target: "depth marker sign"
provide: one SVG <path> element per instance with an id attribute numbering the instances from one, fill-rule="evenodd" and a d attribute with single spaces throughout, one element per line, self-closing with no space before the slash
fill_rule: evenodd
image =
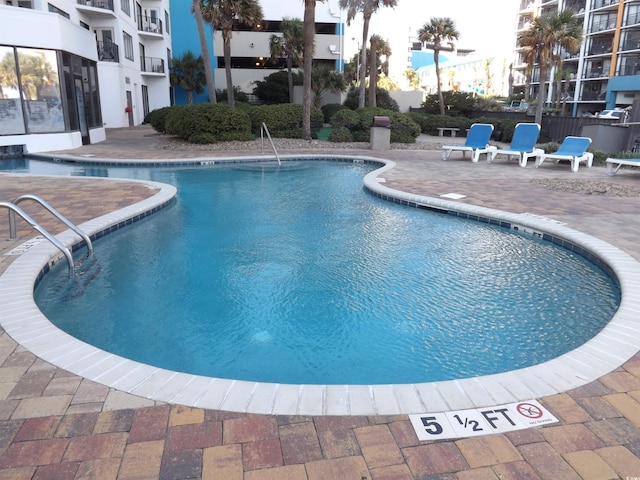
<path id="1" fill-rule="evenodd" d="M 492 407 L 428 414 L 417 414 L 409 415 L 410 420 L 420 441 L 470 437 L 498 433 L 502 433 L 539 426 L 545 424 L 558 422 L 558 420 L 538 402 L 533 400 Z"/>

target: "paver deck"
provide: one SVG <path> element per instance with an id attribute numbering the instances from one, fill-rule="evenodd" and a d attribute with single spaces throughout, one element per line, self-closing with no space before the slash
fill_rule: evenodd
<path id="1" fill-rule="evenodd" d="M 118 391 L 69 373 L 39 359 L 4 333 L 0 336 L 0 479 L 148 478 L 181 479 L 195 478 L 264 480 L 273 479 L 363 479 L 386 480 L 417 479 L 620 479 L 640 477 L 640 357 L 638 353 L 621 367 L 578 389 L 538 399 L 561 423 L 497 435 L 436 442 L 419 442 L 406 415 L 389 416 L 282 416 L 242 414 L 159 403 Z M 375 153 L 368 150 L 341 152 L 332 150 L 327 153 L 349 153 L 393 159 L 398 165 L 384 174 L 386 187 L 434 197 L 449 193 L 466 195 L 459 202 L 547 217 L 611 243 L 636 259 L 640 259 L 638 206 L 640 197 L 615 197 L 551 191 L 531 182 L 537 179 L 575 180 L 640 187 L 640 172 L 624 171 L 608 178 L 604 165 L 571 173 L 567 165 L 522 168 L 498 159 L 493 165 L 452 159 L 442 163 L 440 151 L 396 150 Z M 19 193 L 39 193 L 76 224 L 123 207 L 154 193 L 136 184 L 71 177 L 57 179 L 0 175 L 0 201 L 12 200 Z M 79 148 L 74 154 L 110 158 L 154 158 L 201 157 L 202 152 L 157 149 L 156 136 L 144 128 L 109 131 L 105 143 Z M 0 247 L 4 252 L 34 235 L 27 230 L 19 229 L 20 241 L 9 241 L 5 222 L 0 223 Z M 253 155 L 260 152 L 222 152 L 206 156 Z M 43 217 L 37 217 L 56 233 L 61 229 Z M 0 271 L 4 270 L 11 259 L 0 257 Z"/>

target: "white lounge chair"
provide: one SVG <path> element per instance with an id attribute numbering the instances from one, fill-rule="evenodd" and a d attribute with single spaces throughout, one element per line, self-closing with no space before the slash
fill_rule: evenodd
<path id="1" fill-rule="evenodd" d="M 611 176 L 617 173 L 621 166 L 625 165 L 629 166 L 640 167 L 640 158 L 629 158 L 625 159 L 607 158 L 606 160 L 607 170 L 607 174 Z"/>
<path id="2" fill-rule="evenodd" d="M 571 170 L 577 173 L 580 162 L 585 162 L 587 167 L 591 167 L 593 162 L 593 154 L 586 151 L 591 143 L 591 138 L 585 137 L 567 136 L 559 147 L 557 151 L 539 156 L 535 164 L 536 168 L 540 167 L 546 159 L 553 159 L 555 164 L 562 160 L 566 160 L 571 162 Z"/>
<path id="3" fill-rule="evenodd" d="M 442 146 L 443 152 L 442 157 L 443 161 L 448 159 L 452 151 L 461 151 L 463 155 L 463 158 L 466 158 L 466 153 L 471 151 L 471 161 L 477 163 L 481 154 L 489 152 L 497 148 L 488 145 L 491 136 L 494 128 L 493 124 L 484 124 L 476 123 L 471 126 L 467 135 L 465 143 L 461 145 L 449 146 Z"/>
<path id="4" fill-rule="evenodd" d="M 488 163 L 492 163 L 496 156 L 500 154 L 505 155 L 508 157 L 517 156 L 521 167 L 526 167 L 528 159 L 538 157 L 544 153 L 544 150 L 535 148 L 540 132 L 540 125 L 536 123 L 518 123 L 515 128 L 510 146 L 504 149 L 496 149 L 491 151 L 487 156 Z"/>

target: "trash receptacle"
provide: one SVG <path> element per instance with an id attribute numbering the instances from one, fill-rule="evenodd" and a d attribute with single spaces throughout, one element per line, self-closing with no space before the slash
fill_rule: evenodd
<path id="1" fill-rule="evenodd" d="M 391 123 L 389 117 L 383 116 L 374 116 L 370 134 L 370 148 L 373 150 L 390 150 L 390 139 Z"/>

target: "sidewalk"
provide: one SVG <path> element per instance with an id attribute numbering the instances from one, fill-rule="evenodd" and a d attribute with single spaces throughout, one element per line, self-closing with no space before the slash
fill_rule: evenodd
<path id="1" fill-rule="evenodd" d="M 204 478 L 231 480 L 317 480 L 344 479 L 403 480 L 610 479 L 640 477 L 640 354 L 596 381 L 569 392 L 537 399 L 561 421 L 547 427 L 451 441 L 419 442 L 407 417 L 317 417 L 251 415 L 154 403 L 72 375 L 38 359 L 3 333 L 0 337 L 0 479 L 149 478 L 175 479 Z M 604 167 L 582 168 L 573 174 L 567 165 L 545 165 L 539 169 L 518 167 L 516 162 L 474 163 L 454 157 L 443 163 L 440 150 L 392 150 L 385 152 L 309 149 L 312 153 L 351 154 L 382 157 L 394 160 L 398 166 L 384 174 L 386 187 L 434 197 L 453 192 L 466 195 L 460 202 L 546 217 L 602 239 L 639 259 L 640 196 L 623 197 L 552 190 L 543 186 L 553 181 L 571 185 L 585 181 L 606 194 L 606 186 L 622 185 L 640 191 L 640 173 L 627 170 L 608 178 Z M 0 201 L 10 200 L 20 193 L 40 194 L 76 223 L 133 203 L 151 193 L 135 184 L 82 178 L 38 179 L 0 175 Z M 204 151 L 166 149 L 163 138 L 144 127 L 109 131 L 105 142 L 64 153 L 105 158 L 198 158 Z M 206 151 L 207 156 L 256 155 L 259 151 Z M 7 231 L 4 222 L 0 226 L 3 250 L 7 250 Z M 433 137 L 422 140 L 438 145 L 455 139 Z M 21 243 L 34 234 L 20 229 Z M 1 257 L 0 272 L 11 258 Z"/>

